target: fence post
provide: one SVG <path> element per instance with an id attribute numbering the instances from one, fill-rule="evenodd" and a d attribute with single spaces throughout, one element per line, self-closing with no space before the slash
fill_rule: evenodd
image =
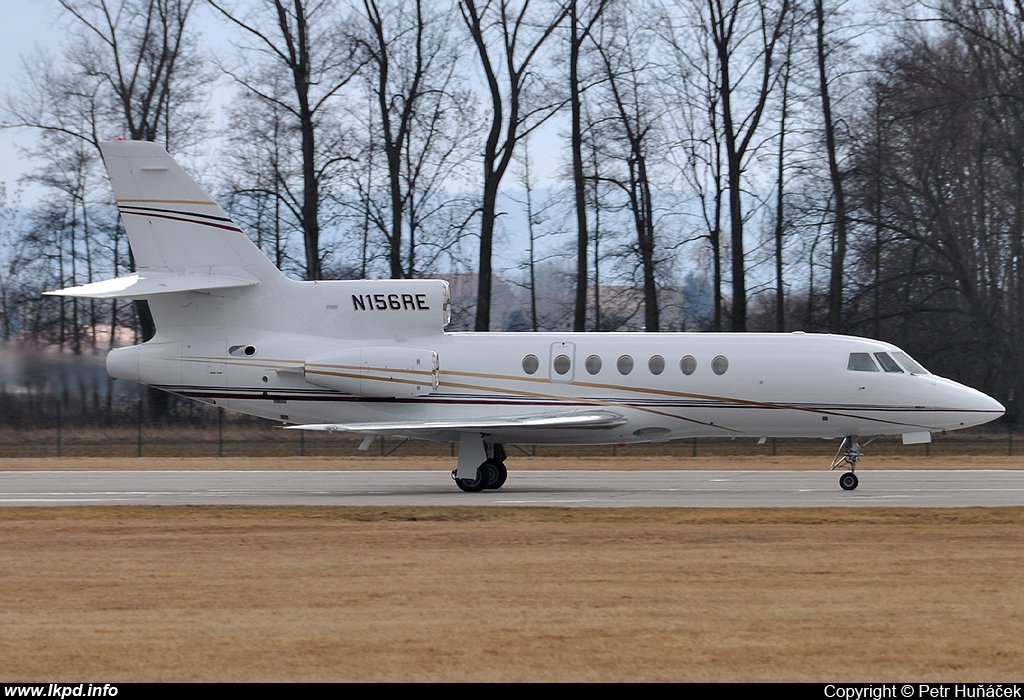
<path id="1" fill-rule="evenodd" d="M 60 400 L 58 397 L 56 405 L 57 413 L 56 442 L 56 449 L 57 457 L 62 457 L 62 414 Z"/>
<path id="2" fill-rule="evenodd" d="M 1016 412 L 1014 402 L 1015 399 L 1014 388 L 1010 387 L 1008 395 L 1006 410 L 1008 427 L 1008 456 L 1013 456 L 1013 436 L 1016 419 Z"/>
<path id="3" fill-rule="evenodd" d="M 137 400 L 137 457 L 142 458 L 142 422 L 143 418 L 142 397 L 142 388 L 140 383 Z"/>

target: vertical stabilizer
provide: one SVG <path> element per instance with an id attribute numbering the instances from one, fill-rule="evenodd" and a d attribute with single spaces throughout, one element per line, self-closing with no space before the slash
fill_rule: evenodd
<path id="1" fill-rule="evenodd" d="M 169 272 L 174 275 L 216 275 L 249 279 L 258 284 L 273 284 L 285 278 L 228 216 L 160 145 L 148 142 L 128 141 L 112 141 L 99 144 L 139 272 Z"/>

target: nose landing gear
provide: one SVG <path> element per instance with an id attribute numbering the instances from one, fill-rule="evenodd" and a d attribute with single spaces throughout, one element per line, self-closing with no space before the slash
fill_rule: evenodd
<path id="1" fill-rule="evenodd" d="M 839 486 L 846 491 L 852 491 L 856 489 L 859 483 L 859 479 L 854 473 L 857 461 L 864 454 L 856 436 L 846 436 L 841 444 L 832 463 L 830 470 L 847 467 L 848 471 L 844 472 L 839 479 Z"/>

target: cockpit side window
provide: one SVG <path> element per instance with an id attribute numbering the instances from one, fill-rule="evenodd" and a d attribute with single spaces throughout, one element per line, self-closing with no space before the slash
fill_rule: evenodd
<path id="1" fill-rule="evenodd" d="M 848 365 L 847 369 L 851 371 L 858 371 L 879 372 L 878 368 L 872 359 L 870 353 L 851 353 L 849 357 Z"/>
<path id="2" fill-rule="evenodd" d="M 912 374 L 926 375 L 930 373 L 919 364 L 912 359 L 904 352 L 893 352 L 892 355 L 897 362 L 909 373 Z"/>
<path id="3" fill-rule="evenodd" d="M 897 363 L 885 352 L 877 352 L 873 354 L 884 371 L 890 373 L 903 373 L 903 371 Z"/>

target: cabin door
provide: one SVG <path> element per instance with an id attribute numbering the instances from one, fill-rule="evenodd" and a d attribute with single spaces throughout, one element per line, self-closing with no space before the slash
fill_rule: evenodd
<path id="1" fill-rule="evenodd" d="M 567 342 L 559 342 L 551 344 L 549 360 L 549 376 L 552 382 L 568 383 L 573 381 L 575 372 L 575 344 Z"/>

